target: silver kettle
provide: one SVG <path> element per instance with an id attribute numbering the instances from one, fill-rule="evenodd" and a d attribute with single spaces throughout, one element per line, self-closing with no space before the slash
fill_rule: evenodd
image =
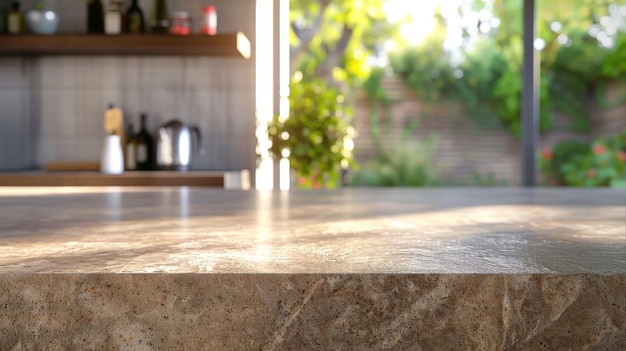
<path id="1" fill-rule="evenodd" d="M 195 126 L 189 126 L 184 124 L 178 120 L 172 120 L 162 125 L 158 130 L 157 135 L 156 160 L 158 168 L 169 170 L 187 170 L 190 166 L 192 154 L 192 134 L 195 134 L 197 139 L 196 151 L 199 156 L 205 153 L 202 147 L 201 133 L 199 128 Z"/>

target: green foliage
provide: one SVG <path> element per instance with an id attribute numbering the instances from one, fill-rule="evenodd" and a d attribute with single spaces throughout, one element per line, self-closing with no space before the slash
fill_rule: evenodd
<path id="1" fill-rule="evenodd" d="M 626 79 L 626 61 L 625 57 L 626 49 L 626 34 L 622 34 L 617 36 L 616 44 L 614 48 L 607 53 L 604 58 L 601 69 L 602 69 L 602 74 L 608 77 L 616 79 Z"/>
<path id="2" fill-rule="evenodd" d="M 317 183 L 329 187 L 339 184 L 341 169 L 356 165 L 352 156 L 354 129 L 350 126 L 349 118 L 352 114 L 350 107 L 353 103 L 349 88 L 359 86 L 370 74 L 369 60 L 382 45 L 384 41 L 395 37 L 397 26 L 388 22 L 382 6 L 387 0 L 290 0 L 291 38 L 291 68 L 298 82 L 292 82 L 290 100 L 291 110 L 289 119 L 281 122 L 277 116 L 269 130 L 273 144 L 271 152 L 279 157 L 284 149 L 290 150 L 290 164 L 299 176 L 299 187 L 315 187 Z"/>
<path id="3" fill-rule="evenodd" d="M 559 72 L 574 76 L 585 82 L 597 81 L 601 77 L 601 67 L 604 55 L 599 55 L 599 53 L 603 53 L 607 50 L 602 50 L 598 45 L 597 40 L 589 35 L 586 30 L 575 30 L 568 33 L 567 35 L 572 44 L 560 47 L 551 68 Z"/>
<path id="4" fill-rule="evenodd" d="M 380 122 L 376 113 L 371 114 L 371 135 L 375 146 L 376 156 L 374 160 L 369 162 L 353 174 L 350 184 L 354 186 L 395 186 L 416 187 L 431 186 L 439 183 L 438 179 L 439 175 L 432 162 L 432 155 L 437 139 L 433 136 L 422 142 L 415 141 L 412 137 L 417 126 L 417 122 L 413 120 L 409 126 L 403 130 L 400 139 L 388 147 L 383 147 L 381 141 Z M 388 133 L 390 128 L 384 128 L 384 133 Z"/>
<path id="5" fill-rule="evenodd" d="M 552 184 L 588 187 L 608 186 L 624 188 L 626 176 L 625 168 L 626 164 L 626 129 L 624 132 L 612 137 L 604 137 L 594 140 L 590 145 L 586 145 L 569 141 L 558 144 L 553 153 L 546 149 L 541 156 L 542 170 Z"/>
<path id="6" fill-rule="evenodd" d="M 45 9 L 45 5 L 43 1 L 44 0 L 37 0 L 34 4 L 33 6 L 34 10 L 39 11 L 44 11 Z"/>
<path id="7" fill-rule="evenodd" d="M 540 156 L 539 161 L 540 169 L 550 184 L 551 185 L 564 185 L 566 184 L 563 173 L 561 171 L 563 165 L 571 161 L 574 156 L 585 153 L 589 147 L 588 143 L 584 143 L 576 140 L 567 140 L 559 143 L 552 149 L 545 149 Z"/>
<path id="8" fill-rule="evenodd" d="M 463 28 L 468 44 L 461 51 L 460 61 L 443 48 L 445 30 L 435 31 L 424 43 L 392 54 L 391 63 L 395 73 L 417 92 L 421 99 L 437 102 L 450 101 L 464 104 L 470 116 L 485 125 L 493 125 L 498 120 L 516 136 L 520 135 L 521 126 L 520 122 L 522 82 L 522 2 L 497 0 L 493 4 L 493 15 L 500 20 L 500 26 L 483 35 L 469 35 L 471 28 Z M 538 19 L 540 35 L 547 45 L 542 52 L 540 90 L 540 131 L 544 132 L 552 128 L 554 112 L 559 111 L 570 117 L 572 130 L 583 132 L 589 129 L 590 101 L 609 81 L 626 78 L 626 33 L 619 31 L 615 37 L 617 43 L 611 50 L 601 46 L 598 38 L 590 36 L 589 29 L 591 25 L 601 28 L 600 19 L 609 15 L 608 7 L 612 2 L 597 0 L 574 1 L 580 6 L 576 9 L 568 2 L 558 0 L 541 5 Z M 485 3 L 478 1 L 469 1 L 472 11 L 485 10 Z M 439 24 L 445 22 L 437 12 L 435 18 Z M 550 26 L 559 20 L 560 25 Z"/>
<path id="9" fill-rule="evenodd" d="M 346 140 L 350 143 L 354 132 L 349 123 L 345 120 L 345 116 L 348 112 L 344 105 L 345 99 L 338 89 L 331 86 L 321 79 L 310 79 L 306 81 L 293 81 L 291 85 L 291 94 L 290 99 L 291 107 L 290 118 L 283 121 L 276 115 L 269 127 L 269 135 L 273 145 L 270 150 L 276 158 L 282 158 L 284 149 L 288 151 L 291 167 L 296 171 L 298 176 L 312 179 L 312 183 L 320 183 L 327 187 L 333 187 L 339 184 L 342 165 L 346 167 L 354 164 L 350 146 L 346 148 Z"/>
<path id="10" fill-rule="evenodd" d="M 400 24 L 388 24 L 382 6 L 387 0 L 291 0 L 291 20 L 292 70 L 302 72 L 302 82 L 292 85 L 292 117 L 283 123 L 276 118 L 271 128 L 274 154 L 279 155 L 284 148 L 291 150 L 290 161 L 299 174 L 316 179 L 338 179 L 338 164 L 347 159 L 343 145 L 332 148 L 331 137 L 325 151 L 312 151 L 328 132 L 333 135 L 343 128 L 349 129 L 345 116 L 351 115 L 347 108 L 352 102 L 348 88 L 360 87 L 361 81 L 371 98 L 389 108 L 390 102 L 380 84 L 385 69 L 370 69 L 369 59 L 381 49 L 386 40 L 400 41 L 397 29 Z M 522 46 L 522 1 L 496 0 L 492 2 L 466 0 L 470 7 L 460 7 L 458 12 L 487 10 L 500 20 L 500 26 L 477 36 L 470 33 L 482 23 L 469 23 L 465 29 L 465 44 L 457 56 L 443 48 L 447 32 L 445 20 L 439 11 L 435 15 L 435 30 L 422 44 L 392 54 L 390 58 L 393 70 L 426 101 L 463 103 L 472 117 L 487 125 L 502 124 L 517 136 L 520 132 L 520 113 Z M 590 25 L 600 25 L 601 19 L 609 13 L 607 0 L 557 0 L 538 4 L 537 18 L 540 36 L 546 43 L 541 62 L 540 128 L 543 132 L 552 126 L 553 112 L 563 112 L 572 119 L 572 129 L 585 132 L 590 127 L 588 114 L 591 99 L 602 92 L 608 81 L 626 78 L 626 41 L 623 29 L 616 37 L 616 45 L 611 49 L 601 48 L 598 40 L 589 34 Z M 383 150 L 380 144 L 381 129 L 373 126 L 371 132 L 379 154 L 371 168 L 376 175 L 374 183 L 388 184 L 429 183 L 432 176 L 421 177 L 418 165 L 429 164 L 431 147 L 413 144 L 409 139 L 402 139 L 393 147 Z M 331 95 L 340 96 L 339 91 L 329 86 L 339 87 L 345 97 L 335 116 L 332 110 Z M 414 158 L 409 151 L 425 153 L 427 157 Z M 401 174 L 415 175 L 422 180 L 409 180 Z M 322 120 L 334 116 L 338 119 L 327 125 Z M 562 24 L 562 30 L 552 27 L 554 20 Z M 582 160 L 576 162 L 593 164 L 594 158 Z M 289 142 L 280 137 L 289 130 Z M 319 93 L 305 94 L 306 89 Z M 563 36 L 570 39 L 563 44 Z M 327 83 L 318 83 L 319 77 Z M 337 151 L 334 156 L 326 155 Z M 570 160 L 562 165 L 575 162 Z"/>
<path id="11" fill-rule="evenodd" d="M 456 68 L 452 67 L 450 54 L 440 49 L 443 43 L 427 42 L 421 46 L 410 48 L 391 56 L 391 62 L 394 72 L 404 79 L 405 83 L 416 91 L 421 99 L 433 102 L 450 101 L 456 103 L 463 103 L 472 117 L 484 125 L 491 126 L 497 118 L 516 135 L 520 135 L 520 115 L 521 75 L 519 68 L 513 67 L 507 62 L 505 54 L 497 49 L 492 41 L 485 40 L 478 43 L 473 50 L 466 52 L 466 59 Z M 542 77 L 540 130 L 545 131 L 550 127 L 553 119 L 547 87 L 548 79 Z"/>
<path id="12" fill-rule="evenodd" d="M 440 44 L 427 41 L 422 45 L 416 48 L 410 48 L 397 54 L 391 54 L 391 64 L 395 73 L 402 77 L 409 86 L 419 93 L 420 98 L 427 101 L 438 102 L 448 95 L 447 93 L 453 85 L 449 83 L 455 81 L 452 70 L 449 65 L 450 58 L 448 53 L 442 50 Z"/>
<path id="13" fill-rule="evenodd" d="M 385 75 L 385 68 L 373 68 L 371 72 L 369 77 L 365 80 L 363 84 L 363 88 L 372 102 L 381 102 L 388 106 L 391 104 L 391 100 L 390 100 L 382 86 L 382 81 Z"/>
<path id="14" fill-rule="evenodd" d="M 294 72 L 299 71 L 303 73 L 305 77 L 316 76 L 331 82 L 345 83 L 349 86 L 357 86 L 368 77 L 370 70 L 369 59 L 382 45 L 385 40 L 396 38 L 398 25 L 389 23 L 382 6 L 387 0 L 291 0 L 290 5 L 292 60 L 291 65 Z"/>
<path id="15" fill-rule="evenodd" d="M 492 126 L 497 119 L 496 113 L 497 105 L 493 103 L 496 99 L 494 82 L 499 81 L 509 69 L 509 65 L 503 53 L 497 49 L 493 41 L 483 40 L 478 42 L 473 50 L 469 51 L 464 62 L 460 65 L 459 69 L 463 76 L 455 82 L 454 87 L 457 91 L 456 97 L 465 103 L 472 117 L 479 122 L 487 126 Z"/>
<path id="16" fill-rule="evenodd" d="M 390 55 L 390 62 L 394 72 L 404 79 L 405 83 L 419 93 L 420 99 L 433 102 L 440 102 L 450 95 L 450 90 L 454 88 L 456 81 L 450 62 L 452 58 L 449 52 L 443 49 L 443 42 L 446 37 L 446 32 L 445 21 L 438 11 L 435 15 L 436 22 L 434 31 L 419 45 L 414 47 L 410 47 Z"/>
<path id="17" fill-rule="evenodd" d="M 493 100 L 484 100 L 492 102 L 495 107 L 497 114 L 501 121 L 514 135 L 519 137 L 521 134 L 521 123 L 520 119 L 522 86 L 521 81 L 521 74 L 519 71 L 511 70 L 505 73 L 496 81 L 493 93 Z M 540 79 L 540 113 L 539 128 L 541 132 L 544 132 L 552 126 L 553 120 L 553 115 L 550 106 L 551 101 L 548 90 L 549 81 L 545 76 Z"/>
<path id="18" fill-rule="evenodd" d="M 626 33 L 618 33 L 617 38 L 618 43 L 613 49 L 608 49 L 598 46 L 598 42 L 585 31 L 581 30 L 575 30 L 567 34 L 572 43 L 568 46 L 561 46 L 556 53 L 554 61 L 551 66 L 545 68 L 546 72 L 543 76 L 549 78 L 550 84 L 548 88 L 549 96 L 555 110 L 562 111 L 572 119 L 572 129 L 579 132 L 586 132 L 589 128 L 589 103 L 594 99 L 600 104 L 605 101 L 603 94 L 607 84 L 613 80 L 626 77 L 626 66 L 622 63 L 626 54 L 626 45 L 622 44 L 626 37 Z"/>
<path id="19" fill-rule="evenodd" d="M 431 158 L 434 139 L 430 139 L 426 142 L 421 144 L 415 141 L 403 140 L 399 142 L 387 151 L 384 158 L 378 158 L 368 163 L 360 170 L 355 172 L 352 179 L 351 185 L 358 186 L 394 186 L 417 187 L 430 186 L 438 184 L 438 176 L 437 172 L 433 170 Z"/>

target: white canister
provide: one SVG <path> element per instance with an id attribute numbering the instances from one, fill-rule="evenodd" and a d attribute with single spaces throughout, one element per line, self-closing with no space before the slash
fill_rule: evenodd
<path id="1" fill-rule="evenodd" d="M 100 171 L 104 173 L 111 174 L 122 174 L 124 171 L 124 162 L 120 136 L 118 135 L 108 135 L 105 141 L 101 156 L 100 165 Z"/>
<path id="2" fill-rule="evenodd" d="M 109 10 L 105 14 L 105 33 L 109 35 L 117 35 L 121 34 L 122 26 L 122 19 L 121 6 L 118 1 L 111 1 Z"/>

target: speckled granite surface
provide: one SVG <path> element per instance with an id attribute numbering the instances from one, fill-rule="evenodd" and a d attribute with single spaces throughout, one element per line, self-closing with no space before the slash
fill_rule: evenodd
<path id="1" fill-rule="evenodd" d="M 66 189 L 0 188 L 0 350 L 329 350 L 387 349 L 392 350 L 561 350 L 626 350 L 626 216 L 624 191 L 599 190 L 525 189 L 351 189 L 329 192 L 264 193 L 199 189 L 122 189 L 106 188 Z"/>
<path id="2" fill-rule="evenodd" d="M 0 340 L 3 350 L 365 350 L 568 350 L 626 350 L 624 313 L 626 282 L 625 276 L 559 275 L 384 275 L 144 274 L 38 274 L 18 275 L 0 274 Z"/>

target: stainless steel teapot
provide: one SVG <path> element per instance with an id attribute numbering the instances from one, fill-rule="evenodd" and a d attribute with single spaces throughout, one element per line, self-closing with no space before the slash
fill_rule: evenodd
<path id="1" fill-rule="evenodd" d="M 186 170 L 190 167 L 192 155 L 192 134 L 196 134 L 196 151 L 199 156 L 205 153 L 202 147 L 201 130 L 196 126 L 192 126 L 186 125 L 178 120 L 172 120 L 162 125 L 158 130 L 157 135 L 156 160 L 158 168 L 169 170 Z"/>

